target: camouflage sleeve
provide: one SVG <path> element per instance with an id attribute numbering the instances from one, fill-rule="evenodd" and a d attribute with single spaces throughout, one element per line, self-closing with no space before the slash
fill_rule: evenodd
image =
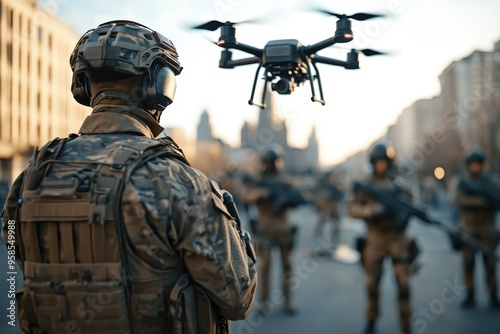
<path id="1" fill-rule="evenodd" d="M 481 196 L 469 195 L 462 190 L 459 186 L 459 182 L 460 180 L 459 176 L 455 176 L 452 180 L 450 186 L 451 191 L 450 192 L 451 198 L 453 203 L 460 207 L 466 208 L 467 207 L 475 207 L 482 208 L 486 207 L 486 203 Z"/>
<path id="2" fill-rule="evenodd" d="M 376 216 L 381 209 L 380 206 L 381 206 L 377 201 L 370 202 L 366 200 L 366 195 L 361 191 L 353 191 L 353 193 L 348 201 L 348 212 L 351 217 L 361 219 L 370 219 Z"/>
<path id="3" fill-rule="evenodd" d="M 266 188 L 247 185 L 245 185 L 240 193 L 242 201 L 246 203 L 254 203 L 258 201 L 266 198 L 269 197 L 269 192 Z"/>
<path id="4" fill-rule="evenodd" d="M 188 195 L 180 198 L 176 202 L 174 210 L 182 213 L 182 223 L 177 225 L 179 236 L 175 247 L 180 254 L 193 280 L 202 287 L 219 308 L 222 315 L 231 320 L 244 319 L 248 314 L 254 299 L 257 277 L 255 265 L 246 254 L 244 244 L 240 237 L 234 220 L 227 211 L 223 203 L 220 190 L 216 184 L 199 175 L 193 181 L 193 187 Z"/>

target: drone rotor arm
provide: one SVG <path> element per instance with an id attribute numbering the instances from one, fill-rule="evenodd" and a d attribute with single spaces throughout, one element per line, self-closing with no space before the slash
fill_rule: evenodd
<path id="1" fill-rule="evenodd" d="M 230 60 L 228 64 L 233 67 L 241 66 L 244 65 L 255 64 L 260 62 L 261 60 L 261 58 L 257 57 L 249 57 L 247 58 L 238 59 L 234 60 Z"/>
<path id="2" fill-rule="evenodd" d="M 220 47 L 228 49 L 230 48 L 242 51 L 253 55 L 259 58 L 261 58 L 263 54 L 263 49 L 261 49 L 245 44 L 237 42 L 236 41 L 232 42 L 221 40 L 219 40 L 216 44 Z"/>
<path id="3" fill-rule="evenodd" d="M 315 54 L 310 56 L 311 58 L 311 63 L 312 61 L 314 67 L 315 63 L 321 63 L 329 65 L 344 67 L 345 68 L 350 66 L 349 62 L 345 61 L 343 61 L 327 57 L 321 56 Z"/>
<path id="4" fill-rule="evenodd" d="M 304 51 L 305 55 L 310 56 L 314 55 L 317 52 L 323 49 L 333 45 L 338 41 L 335 37 L 331 37 L 329 38 L 321 41 L 314 44 L 310 45 L 304 47 Z"/>

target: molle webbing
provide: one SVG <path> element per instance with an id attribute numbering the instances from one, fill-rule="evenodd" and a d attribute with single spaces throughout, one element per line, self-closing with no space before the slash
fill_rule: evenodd
<path id="1" fill-rule="evenodd" d="M 50 168 L 58 168 L 72 161 L 56 160 L 64 144 L 72 138 L 53 141 L 35 153 L 28 169 L 22 193 L 22 204 L 19 211 L 20 235 L 25 275 L 24 295 L 21 302 L 25 315 L 24 320 L 33 332 L 64 332 L 70 330 L 87 333 L 165 332 L 167 310 L 163 287 L 165 278 L 169 273 L 157 274 L 146 281 L 138 282 L 134 279 L 137 263 L 129 263 L 128 255 L 133 256 L 122 220 L 121 199 L 126 180 L 135 169 L 150 159 L 161 156 L 172 158 L 187 163 L 181 152 L 167 142 L 142 138 L 114 143 L 98 153 L 104 157 L 102 161 L 79 162 L 83 167 L 72 169 L 65 166 L 64 177 Z"/>

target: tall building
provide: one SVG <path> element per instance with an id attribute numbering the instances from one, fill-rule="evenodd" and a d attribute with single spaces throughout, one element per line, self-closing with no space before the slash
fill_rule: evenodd
<path id="1" fill-rule="evenodd" d="M 287 139 L 287 130 L 285 122 L 278 116 L 278 107 L 274 97 L 278 93 L 268 90 L 266 97 L 266 107 L 259 110 L 259 114 L 256 132 L 255 145 L 257 148 L 263 145 L 274 143 L 278 144 L 286 150 L 288 146 Z"/>
<path id="2" fill-rule="evenodd" d="M 258 150 L 272 143 L 280 145 L 283 149 L 285 154 L 284 161 L 284 167 L 287 171 L 294 172 L 314 171 L 319 169 L 319 145 L 315 128 L 312 129 L 309 139 L 307 147 L 303 148 L 296 148 L 288 146 L 286 122 L 278 116 L 278 107 L 274 98 L 275 92 L 268 91 L 266 95 L 266 107 L 259 110 L 258 121 L 256 125 L 245 122 L 241 129 L 241 149 L 245 149 Z"/>
<path id="3" fill-rule="evenodd" d="M 306 146 L 305 151 L 305 156 L 307 163 L 308 167 L 307 169 L 315 171 L 319 170 L 319 145 L 316 132 L 316 128 L 314 126 L 309 137 L 307 148 Z"/>
<path id="4" fill-rule="evenodd" d="M 485 111 L 480 108 L 482 101 L 488 97 L 492 91 L 493 75 L 493 52 L 475 51 L 468 56 L 458 61 L 452 62 L 443 72 L 440 76 L 441 88 L 443 99 L 444 112 L 448 114 L 453 113 L 456 118 L 456 125 L 463 142 L 464 148 L 471 148 L 480 145 L 481 139 L 483 135 L 481 125 L 485 123 Z"/>
<path id="5" fill-rule="evenodd" d="M 387 132 L 387 138 L 395 148 L 398 156 L 402 157 L 406 160 L 410 160 L 417 149 L 422 145 L 422 139 L 430 134 L 439 126 L 442 126 L 439 116 L 441 115 L 441 98 L 437 96 L 430 99 L 424 99 L 415 101 L 412 105 L 404 109 L 394 125 L 389 128 Z"/>
<path id="6" fill-rule="evenodd" d="M 240 136 L 240 145 L 242 149 L 245 149 L 252 148 L 255 136 L 256 128 L 247 121 L 245 121 L 241 129 Z"/>
<path id="7" fill-rule="evenodd" d="M 55 137 L 66 137 L 69 133 L 77 132 L 84 118 L 90 113 L 90 109 L 80 105 L 74 100 L 70 90 L 72 74 L 69 64 L 69 57 L 80 35 L 52 14 L 39 7 L 37 0 L 0 0 L 0 175 L 0 180 L 10 181 L 25 167 L 34 147 L 42 145 Z"/>
<path id="8" fill-rule="evenodd" d="M 215 139 L 213 136 L 212 131 L 212 127 L 210 122 L 210 118 L 208 113 L 205 109 L 201 114 L 199 123 L 197 129 L 197 141 L 214 141 Z"/>

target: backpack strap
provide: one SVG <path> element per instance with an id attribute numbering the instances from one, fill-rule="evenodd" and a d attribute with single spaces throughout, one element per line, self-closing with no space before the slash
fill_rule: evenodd
<path id="1" fill-rule="evenodd" d="M 56 159 L 63 147 L 65 143 L 79 137 L 75 134 L 70 134 L 68 138 L 60 138 L 58 137 L 44 145 L 41 149 L 35 148 L 31 159 L 25 173 L 21 187 L 21 195 L 26 190 L 34 190 L 38 188 L 42 180 L 46 174 L 51 164 L 45 162 Z M 38 240 L 37 235 L 37 230 L 31 225 L 25 233 L 27 238 L 33 241 Z M 26 260 L 26 255 L 23 242 L 19 242 L 19 249 L 20 259 L 23 264 Z M 19 210 L 23 202 L 21 197 L 18 201 L 15 213 L 15 220 L 19 223 Z M 20 240 L 22 240 L 21 223 L 15 225 L 18 227 L 16 232 Z"/>

